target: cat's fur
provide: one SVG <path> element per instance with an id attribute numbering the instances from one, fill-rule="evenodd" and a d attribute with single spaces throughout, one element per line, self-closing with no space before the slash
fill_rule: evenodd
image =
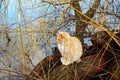
<path id="1" fill-rule="evenodd" d="M 61 56 L 61 61 L 63 65 L 68 65 L 76 61 L 76 62 L 80 62 L 81 59 L 79 58 L 81 57 L 83 52 L 82 47 L 82 45 L 78 38 L 70 36 L 69 33 L 65 32 L 59 32 L 57 36 L 57 40 L 58 48 L 61 53 L 62 57 Z"/>

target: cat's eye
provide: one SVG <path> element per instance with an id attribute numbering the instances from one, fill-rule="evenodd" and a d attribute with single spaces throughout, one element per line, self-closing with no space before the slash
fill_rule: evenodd
<path id="1" fill-rule="evenodd" d="M 59 41 L 61 39 L 58 38 L 57 40 Z"/>
<path id="2" fill-rule="evenodd" d="M 61 33 L 60 37 L 63 38 L 63 35 Z"/>

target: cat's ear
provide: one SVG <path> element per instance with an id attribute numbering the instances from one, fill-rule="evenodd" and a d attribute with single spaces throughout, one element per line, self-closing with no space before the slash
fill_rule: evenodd
<path id="1" fill-rule="evenodd" d="M 63 38 L 63 34 L 60 34 L 60 37 Z"/>
<path id="2" fill-rule="evenodd" d="M 67 32 L 66 33 L 67 35 L 71 35 Z"/>
<path id="3" fill-rule="evenodd" d="M 58 34 L 59 34 L 62 39 L 63 37 L 63 33 L 62 32 L 58 32 Z"/>
<path id="4" fill-rule="evenodd" d="M 61 30 L 60 32 L 59 30 L 58 34 L 62 34 Z"/>
<path id="5" fill-rule="evenodd" d="M 67 32 L 65 32 L 65 35 L 68 37 L 70 37 L 70 34 Z"/>

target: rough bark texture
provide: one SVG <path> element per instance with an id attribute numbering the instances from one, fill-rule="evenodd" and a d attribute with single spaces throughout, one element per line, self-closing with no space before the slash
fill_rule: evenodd
<path id="1" fill-rule="evenodd" d="M 90 18 L 92 18 L 94 15 L 100 3 L 100 0 L 95 0 L 93 6 L 83 15 L 79 13 L 80 12 L 82 12 L 81 8 L 79 4 L 79 1 L 81 0 L 71 0 L 72 5 L 74 9 L 77 9 L 73 11 L 75 11 L 76 23 L 76 37 L 77 37 L 82 40 L 81 41 L 84 41 L 81 39 L 83 39 L 84 30 L 85 30 L 88 24 L 82 21 L 83 20 L 85 20 L 89 22 L 90 20 L 84 16 L 85 15 L 89 17 Z"/>
<path id="2" fill-rule="evenodd" d="M 119 80 L 120 78 L 120 46 L 105 32 L 102 31 L 97 33 L 92 36 L 91 40 L 93 44 L 93 46 L 91 46 L 85 50 L 84 55 L 82 57 L 82 61 L 79 63 L 74 63 L 67 66 L 62 65 L 60 61 L 60 58 L 61 56 L 58 50 L 56 51 L 56 55 L 46 57 L 45 59 L 41 61 L 29 75 L 28 78 L 28 80 L 44 79 L 47 80 L 102 80 L 100 79 L 106 80 L 110 80 L 108 79 L 115 80 Z M 119 33 L 114 37 L 116 37 L 120 45 L 120 33 Z M 99 36 L 96 35 L 99 33 L 101 33 L 101 35 Z M 106 45 L 106 43 L 109 43 L 109 45 Z M 98 38 L 98 42 L 97 40 Z"/>

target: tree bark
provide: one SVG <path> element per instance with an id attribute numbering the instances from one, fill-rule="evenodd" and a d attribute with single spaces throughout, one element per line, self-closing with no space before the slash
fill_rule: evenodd
<path id="1" fill-rule="evenodd" d="M 97 73 L 102 71 L 106 67 L 109 62 L 110 59 L 112 59 L 112 56 L 110 52 L 108 51 L 105 52 L 104 56 L 102 56 L 104 52 L 104 50 L 100 53 L 99 54 L 99 50 L 98 50 L 93 51 L 95 52 L 91 51 L 88 53 L 93 52 L 92 55 L 91 55 L 83 57 L 81 62 L 79 63 L 74 63 L 67 66 L 62 65 L 62 63 L 60 61 L 60 55 L 49 56 L 45 58 L 42 62 L 40 62 L 30 74 L 28 80 L 44 79 L 47 80 L 68 80 L 66 79 L 71 80 L 78 80 L 90 78 L 88 77 L 94 75 Z"/>
<path id="2" fill-rule="evenodd" d="M 77 9 L 73 11 L 75 11 L 76 23 L 76 37 L 80 39 L 81 39 L 82 43 L 83 42 L 83 38 L 84 32 L 88 24 L 82 21 L 82 20 L 91 21 L 89 19 L 84 16 L 85 15 L 91 18 L 94 16 L 97 9 L 100 3 L 100 0 L 95 0 L 95 1 L 92 7 L 83 15 L 82 15 L 78 12 L 82 12 L 81 8 L 79 4 L 79 1 L 81 0 L 71 0 L 72 5 L 74 9 Z"/>

